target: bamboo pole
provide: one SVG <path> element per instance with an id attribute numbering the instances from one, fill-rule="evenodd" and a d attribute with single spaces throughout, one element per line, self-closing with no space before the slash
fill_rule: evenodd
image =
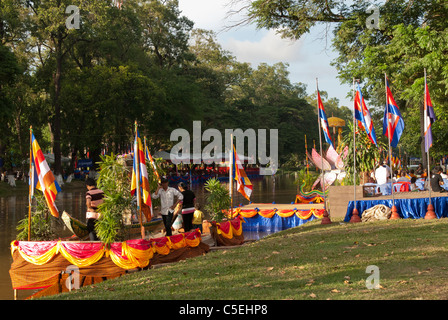
<path id="1" fill-rule="evenodd" d="M 141 196 L 140 189 L 140 167 L 139 150 L 139 146 L 137 136 L 137 131 L 138 125 L 136 120 L 135 123 L 135 132 L 134 153 L 134 163 L 136 164 L 135 173 L 134 173 L 136 177 L 136 184 L 137 204 L 137 208 L 139 215 L 141 234 L 142 239 L 146 238 L 145 237 L 145 231 L 142 220 Z"/>
<path id="2" fill-rule="evenodd" d="M 34 180 L 34 174 L 32 156 L 32 151 L 33 153 L 32 146 L 32 126 L 30 126 L 30 153 L 29 158 L 30 156 L 29 163 L 30 161 L 29 168 L 29 179 L 31 179 L 29 182 L 29 195 L 28 216 L 28 241 L 32 240 L 31 239 L 31 209 L 33 196 Z"/>
<path id="3" fill-rule="evenodd" d="M 233 134 L 230 135 L 231 143 L 229 163 L 229 188 L 231 207 L 231 217 L 233 217 L 233 165 L 234 167 L 233 158 L 233 154 L 234 150 L 233 145 Z"/>

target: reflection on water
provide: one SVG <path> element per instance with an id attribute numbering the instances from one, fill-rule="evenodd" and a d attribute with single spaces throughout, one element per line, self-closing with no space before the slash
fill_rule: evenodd
<path id="1" fill-rule="evenodd" d="M 19 195 L 15 196 L 0 197 L 0 300 L 9 300 L 13 299 L 13 292 L 9 275 L 9 271 L 12 260 L 10 249 L 10 244 L 15 238 L 17 234 L 16 227 L 19 221 L 27 216 L 28 210 L 28 199 L 26 195 Z M 295 175 L 289 174 L 274 177 L 270 176 L 252 180 L 253 186 L 253 190 L 251 198 L 252 202 L 259 203 L 290 203 L 294 201 L 296 194 Z M 85 190 L 81 189 L 76 191 L 62 192 L 58 194 L 56 203 L 60 212 L 66 211 L 79 220 L 84 221 L 86 208 L 85 201 Z M 196 195 L 197 201 L 204 204 L 206 194 L 203 185 L 193 185 L 192 189 Z M 59 237 L 66 237 L 71 235 L 65 227 L 60 219 L 57 223 L 57 233 Z M 236 191 L 234 194 L 234 206 L 244 205 L 249 202 Z M 31 294 L 28 292 L 24 295 L 19 295 L 19 299 L 27 297 Z"/>

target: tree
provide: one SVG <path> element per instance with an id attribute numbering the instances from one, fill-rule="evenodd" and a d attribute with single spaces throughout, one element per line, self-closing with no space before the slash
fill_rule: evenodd
<path id="1" fill-rule="evenodd" d="M 55 157 L 54 170 L 56 174 L 61 173 L 61 114 L 62 110 L 60 101 L 62 82 L 65 72 L 63 68 L 67 56 L 77 42 L 82 41 L 89 41 L 94 34 L 91 27 L 105 22 L 100 19 L 108 8 L 106 2 L 91 0 L 87 1 L 75 0 L 45 0 L 39 1 L 27 2 L 28 14 L 26 22 L 30 32 L 29 44 L 34 47 L 34 52 L 38 52 L 36 58 L 39 67 L 47 72 L 51 73 L 52 80 L 48 82 L 47 92 L 51 95 L 52 100 L 50 113 L 48 114 L 49 124 L 51 130 L 53 143 L 53 152 Z M 80 10 L 80 14 L 83 18 L 79 29 L 67 29 L 66 22 L 68 16 L 65 12 L 68 5 L 74 5 Z"/>
<path id="2" fill-rule="evenodd" d="M 364 86 L 364 96 L 382 109 L 385 103 L 384 72 L 388 75 L 392 82 L 394 97 L 402 111 L 406 123 L 413 123 L 405 128 L 401 144 L 406 143 L 406 149 L 416 151 L 420 148 L 424 160 L 423 140 L 414 138 L 422 136 L 422 126 L 415 125 L 421 117 L 423 102 L 423 68 L 427 68 L 430 84 L 431 95 L 437 115 L 446 115 L 446 94 L 448 87 L 445 68 L 447 47 L 446 36 L 448 9 L 448 2 L 441 0 L 400 0 L 374 4 L 379 8 L 380 14 L 379 28 L 370 29 L 366 22 L 372 12 L 367 10 L 373 4 L 369 1 L 356 1 L 349 6 L 342 1 L 327 1 L 319 0 L 311 1 L 293 0 L 271 1 L 256 0 L 247 5 L 248 15 L 246 20 L 255 22 L 258 27 L 276 29 L 285 37 L 298 39 L 315 25 L 321 23 L 332 23 L 334 27 L 334 38 L 332 44 L 339 54 L 334 63 L 338 70 L 341 81 L 345 83 L 352 83 L 353 78 L 360 79 Z M 447 126 L 446 120 L 442 116 L 434 126 L 434 154 L 442 154 L 447 146 L 444 131 L 440 129 Z"/>

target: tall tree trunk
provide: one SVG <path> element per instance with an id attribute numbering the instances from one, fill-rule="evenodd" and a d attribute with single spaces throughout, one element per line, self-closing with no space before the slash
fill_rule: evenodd
<path id="1" fill-rule="evenodd" d="M 54 116 L 51 127 L 52 131 L 53 139 L 54 167 L 54 171 L 55 175 L 62 173 L 61 152 L 61 110 L 59 100 L 60 93 L 61 87 L 62 63 L 63 56 L 62 53 L 62 36 L 59 32 L 56 42 L 56 68 L 54 76 L 54 96 L 53 100 L 54 112 Z"/>

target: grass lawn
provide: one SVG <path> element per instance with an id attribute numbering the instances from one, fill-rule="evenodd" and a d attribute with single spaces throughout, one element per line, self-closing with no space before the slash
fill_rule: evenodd
<path id="1" fill-rule="evenodd" d="M 352 224 L 336 220 L 330 225 L 321 225 L 319 221 L 312 221 L 302 226 L 284 231 L 238 248 L 214 251 L 205 255 L 160 268 L 138 272 L 68 293 L 50 297 L 46 299 L 189 299 L 197 300 L 244 299 L 254 300 L 275 299 L 323 300 L 330 299 L 386 300 L 431 299 L 448 299 L 448 219 L 424 220 L 406 219 Z M 366 280 L 371 275 L 365 271 L 370 264 L 379 267 L 379 289 L 367 289 Z"/>

